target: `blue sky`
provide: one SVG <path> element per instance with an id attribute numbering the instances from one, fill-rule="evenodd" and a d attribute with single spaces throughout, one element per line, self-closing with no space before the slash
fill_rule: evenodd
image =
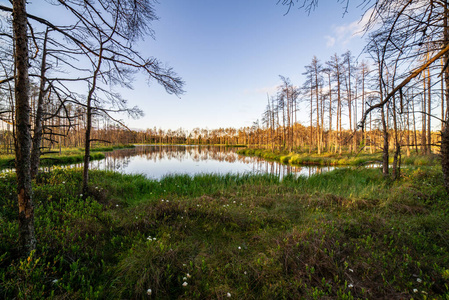
<path id="1" fill-rule="evenodd" d="M 294 85 L 302 85 L 304 66 L 310 63 L 315 54 L 323 63 L 335 53 L 340 54 L 350 49 L 356 57 L 361 53 L 365 41 L 360 33 L 363 9 L 357 7 L 353 0 L 347 14 L 343 16 L 344 6 L 336 0 L 321 0 L 317 9 L 309 15 L 296 6 L 285 16 L 286 7 L 276 4 L 277 0 L 164 0 L 155 5 L 156 11 L 160 19 L 152 24 L 157 39 L 148 38 L 135 45 L 144 57 L 155 57 L 171 66 L 184 79 L 186 93 L 179 98 L 174 95 L 169 95 L 155 81 L 148 86 L 144 76 L 136 76 L 133 90 L 121 90 L 122 95 L 129 100 L 129 106 L 138 106 L 144 111 L 145 116 L 137 120 L 122 117 L 126 124 L 133 129 L 159 128 L 166 129 L 176 129 L 180 127 L 190 130 L 196 127 L 212 129 L 222 127 L 236 127 L 251 126 L 253 122 L 260 118 L 267 103 L 267 94 L 274 95 L 280 82 L 279 75 L 289 77 Z M 48 18 L 56 24 L 67 20 L 63 14 L 50 11 L 39 4 L 40 0 L 35 0 L 28 3 L 28 12 Z M 307 123 L 308 108 L 304 105 L 301 122 Z M 9 5 L 5 0 L 0 0 L 2 4 Z"/>
<path id="2" fill-rule="evenodd" d="M 211 0 L 164 0 L 155 6 L 160 19 L 152 25 L 156 33 L 156 40 L 148 39 L 137 45 L 144 56 L 153 56 L 169 64 L 186 82 L 185 88 L 186 93 L 179 98 L 167 94 L 155 82 L 148 88 L 143 78 L 137 78 L 132 91 L 125 91 L 123 95 L 130 100 L 130 104 L 139 106 L 144 110 L 145 116 L 138 120 L 124 119 L 131 128 L 152 128 L 175 129 L 180 127 L 191 129 L 195 127 L 208 128 L 251 126 L 253 122 L 260 117 L 267 103 L 267 92 L 272 96 L 280 82 L 279 75 L 289 77 L 295 85 L 302 85 L 304 66 L 309 64 L 315 54 L 323 63 L 334 53 L 341 54 L 349 49 L 357 56 L 363 48 L 363 37 L 359 33 L 362 10 L 354 6 L 349 8 L 349 13 L 343 16 L 344 8 L 336 1 L 326 0 L 320 1 L 319 6 L 312 14 L 308 15 L 295 7 L 288 15 L 284 15 L 287 8 L 276 4 L 276 0 L 215 1 Z M 305 111 L 303 122 L 307 122 Z"/>

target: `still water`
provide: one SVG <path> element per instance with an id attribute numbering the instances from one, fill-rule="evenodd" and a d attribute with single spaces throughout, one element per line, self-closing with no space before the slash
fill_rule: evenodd
<path id="1" fill-rule="evenodd" d="M 91 169 L 110 170 L 128 174 L 143 174 L 147 177 L 153 179 L 159 179 L 165 176 L 175 174 L 187 174 L 191 175 L 209 173 L 219 174 L 236 173 L 242 174 L 246 173 L 259 174 L 269 173 L 282 177 L 288 174 L 302 175 L 307 176 L 317 173 L 325 172 L 334 169 L 334 167 L 311 167 L 293 166 L 285 165 L 255 157 L 249 157 L 237 155 L 237 148 L 209 146 L 193 146 L 175 145 L 171 146 L 149 145 L 137 146 L 132 149 L 122 149 L 106 153 L 106 159 L 91 162 Z"/>

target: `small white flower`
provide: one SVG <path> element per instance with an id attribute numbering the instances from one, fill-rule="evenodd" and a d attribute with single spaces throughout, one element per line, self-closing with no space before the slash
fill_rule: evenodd
<path id="1" fill-rule="evenodd" d="M 150 289 L 147 290 L 147 295 L 151 295 L 152 294 L 152 290 Z"/>
<path id="2" fill-rule="evenodd" d="M 413 289 L 413 292 L 416 293 L 419 291 L 417 289 Z"/>
<path id="3" fill-rule="evenodd" d="M 186 265 L 187 264 L 183 264 L 184 268 Z"/>
<path id="4" fill-rule="evenodd" d="M 65 184 L 65 181 L 63 181 L 62 184 Z"/>
<path id="5" fill-rule="evenodd" d="M 228 292 L 227 295 L 228 299 L 229 298 L 231 297 L 231 293 Z"/>
<path id="6" fill-rule="evenodd" d="M 349 284 L 348 287 L 349 288 L 353 288 L 353 284 Z"/>
<path id="7" fill-rule="evenodd" d="M 163 202 L 164 202 L 164 199 L 160 200 Z"/>
<path id="8" fill-rule="evenodd" d="M 185 280 L 182 285 L 184 287 L 186 287 L 188 284 Z"/>
<path id="9" fill-rule="evenodd" d="M 191 275 L 188 273 L 186 274 L 187 278 L 191 278 Z"/>
<path id="10" fill-rule="evenodd" d="M 419 278 L 417 278 L 417 282 L 420 283 L 423 281 Z"/>
<path id="11" fill-rule="evenodd" d="M 166 202 L 169 202 L 169 200 L 166 200 Z"/>
<path id="12" fill-rule="evenodd" d="M 238 246 L 238 249 L 241 250 L 241 246 Z"/>
<path id="13" fill-rule="evenodd" d="M 55 279 L 51 282 L 54 284 L 58 283 L 58 279 Z"/>
<path id="14" fill-rule="evenodd" d="M 135 219 L 138 219 L 137 215 L 136 217 L 135 215 Z"/>
<path id="15" fill-rule="evenodd" d="M 155 236 L 153 239 L 154 240 L 156 240 Z"/>
<path id="16" fill-rule="evenodd" d="M 353 269 L 349 269 L 351 268 L 347 269 L 351 272 L 354 272 Z"/>
<path id="17" fill-rule="evenodd" d="M 117 205 L 116 203 L 116 207 L 119 207 L 118 203 Z"/>
<path id="18" fill-rule="evenodd" d="M 233 201 L 234 205 L 236 202 L 237 201 Z"/>
<path id="19" fill-rule="evenodd" d="M 80 197 L 84 196 L 82 195 L 84 194 L 80 194 Z"/>
<path id="20" fill-rule="evenodd" d="M 244 271 L 244 274 L 247 275 L 247 271 Z"/>
<path id="21" fill-rule="evenodd" d="M 187 281 L 187 277 L 183 277 L 184 282 L 186 279 Z"/>

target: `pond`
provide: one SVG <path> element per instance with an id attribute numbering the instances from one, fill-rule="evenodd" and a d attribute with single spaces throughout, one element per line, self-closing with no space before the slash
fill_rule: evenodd
<path id="1" fill-rule="evenodd" d="M 334 167 L 324 167 L 294 166 L 286 165 L 271 161 L 267 161 L 261 158 L 241 156 L 236 153 L 237 148 L 212 146 L 195 146 L 173 145 L 168 146 L 152 145 L 144 145 L 129 149 L 116 150 L 106 153 L 106 158 L 104 159 L 91 162 L 91 169 L 109 170 L 127 174 L 142 174 L 151 179 L 159 179 L 167 175 L 180 174 L 187 174 L 191 175 L 209 173 L 218 174 L 237 173 L 242 174 L 246 173 L 259 174 L 267 173 L 282 177 L 288 174 L 292 174 L 308 176 L 317 173 L 325 172 L 334 169 Z"/>

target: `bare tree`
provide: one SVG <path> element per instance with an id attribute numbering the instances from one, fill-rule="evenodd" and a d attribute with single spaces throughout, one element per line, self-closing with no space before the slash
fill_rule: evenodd
<path id="1" fill-rule="evenodd" d="M 27 13 L 25 0 L 13 0 L 12 8 L 0 5 L 0 10 L 5 12 L 12 13 L 12 27 L 14 42 L 15 75 L 14 80 L 15 98 L 16 167 L 18 187 L 19 219 L 19 245 L 25 255 L 36 248 L 36 240 L 34 234 L 34 212 L 32 198 L 30 158 L 32 144 L 30 127 L 30 104 L 29 55 L 27 24 L 32 21 L 38 26 L 47 26 L 59 34 L 70 46 L 78 49 L 74 55 L 79 55 L 88 59 L 97 67 L 92 75 L 86 77 L 92 79 L 91 84 L 99 76 L 110 84 L 122 83 L 127 87 L 131 86 L 126 82 L 132 70 L 142 70 L 147 74 L 149 79 L 154 79 L 165 88 L 168 93 L 182 94 L 183 81 L 168 67 L 164 67 L 156 58 L 143 58 L 132 46 L 133 42 L 146 35 L 154 35 L 149 24 L 156 19 L 154 8 L 151 0 L 143 0 L 137 6 L 135 1 L 129 0 L 117 1 L 102 0 L 95 2 L 78 0 L 68 1 L 59 0 L 53 3 L 62 6 L 76 18 L 76 24 L 69 26 L 58 26 L 45 19 Z M 109 92 L 93 83 L 89 90 L 88 101 L 92 101 L 96 96 L 95 92 L 99 89 L 106 95 L 114 95 L 113 99 L 123 99 L 118 94 Z M 107 71 L 101 68 L 104 64 L 108 66 Z M 111 111 L 103 110 L 107 115 Z M 90 142 L 90 138 L 86 138 L 86 143 Z M 41 65 L 45 68 L 45 62 Z"/>

